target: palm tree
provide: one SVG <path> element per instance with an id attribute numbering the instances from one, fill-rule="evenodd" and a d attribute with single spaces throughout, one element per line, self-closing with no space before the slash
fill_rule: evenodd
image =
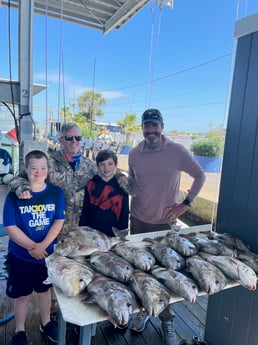
<path id="1" fill-rule="evenodd" d="M 141 128 L 142 127 L 138 124 L 136 124 L 137 118 L 138 117 L 134 114 L 132 114 L 126 113 L 124 119 L 121 119 L 117 121 L 117 124 L 125 131 L 126 135 L 126 142 L 129 143 L 130 143 L 132 133 L 135 132 L 140 132 Z"/>
<path id="2" fill-rule="evenodd" d="M 102 94 L 94 91 L 95 90 L 91 90 L 86 92 L 79 97 L 79 106 L 81 110 L 82 115 L 85 117 L 90 124 L 90 130 L 92 129 L 92 125 L 95 120 L 95 116 L 103 116 L 104 112 L 102 111 L 101 107 L 106 104 L 106 100 L 102 97 Z"/>
<path id="3" fill-rule="evenodd" d="M 59 112 L 59 116 L 63 123 L 64 122 L 70 122 L 68 121 L 67 120 L 71 119 L 72 115 L 70 108 L 70 107 L 65 106 L 67 107 L 62 107 Z"/>

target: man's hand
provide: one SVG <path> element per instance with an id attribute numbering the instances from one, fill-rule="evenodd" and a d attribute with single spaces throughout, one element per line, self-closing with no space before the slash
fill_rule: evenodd
<path id="1" fill-rule="evenodd" d="M 168 222 L 169 221 L 173 221 L 180 217 L 180 216 L 186 212 L 189 207 L 182 203 L 180 203 L 168 208 L 164 209 L 164 215 Z"/>
<path id="2" fill-rule="evenodd" d="M 30 199 L 31 197 L 31 187 L 29 182 L 26 178 L 18 176 L 12 179 L 8 185 L 9 189 L 11 192 L 15 192 L 16 196 L 21 199 Z"/>
<path id="3" fill-rule="evenodd" d="M 31 193 L 28 189 L 27 191 L 25 191 L 19 194 L 18 198 L 21 199 L 31 199 L 32 198 L 32 194 Z"/>
<path id="4" fill-rule="evenodd" d="M 121 185 L 123 184 L 124 185 L 128 185 L 128 177 L 126 175 L 122 174 L 120 175 L 119 175 L 117 179 L 120 186 Z"/>
<path id="5" fill-rule="evenodd" d="M 137 192 L 137 188 L 136 183 L 133 177 L 129 176 L 127 177 L 126 175 L 118 173 L 120 174 L 117 176 L 117 180 L 121 188 L 128 194 L 132 197 L 136 196 Z"/>

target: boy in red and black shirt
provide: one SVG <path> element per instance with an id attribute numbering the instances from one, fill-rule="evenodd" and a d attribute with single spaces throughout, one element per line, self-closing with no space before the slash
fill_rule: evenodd
<path id="1" fill-rule="evenodd" d="M 115 176 L 117 167 L 117 156 L 115 152 L 108 149 L 99 151 L 96 157 L 96 161 L 99 172 L 99 174 L 94 176 L 86 185 L 83 207 L 79 224 L 81 226 L 89 226 L 102 232 L 109 236 L 114 236 L 112 229 L 113 227 L 119 230 L 123 230 L 128 228 L 129 208 L 129 198 L 127 193 L 120 186 Z"/>

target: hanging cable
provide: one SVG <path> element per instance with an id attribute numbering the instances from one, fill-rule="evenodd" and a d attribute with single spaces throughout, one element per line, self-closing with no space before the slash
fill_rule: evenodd
<path id="1" fill-rule="evenodd" d="M 230 93 L 233 76 L 234 62 L 233 56 L 234 58 L 234 54 L 236 43 L 237 42 L 233 39 L 232 45 L 232 49 L 231 58 L 228 77 L 228 83 L 227 94 L 224 111 L 224 128 L 226 128 L 227 117 L 230 99 L 231 91 Z M 220 177 L 221 175 L 222 163 L 221 161 L 220 170 L 219 168 L 220 173 L 218 175 L 217 173 L 216 184 L 216 188 L 214 191 L 214 200 L 213 204 L 212 213 L 211 224 L 214 224 L 214 231 L 216 231 L 216 224 L 214 220 L 215 219 L 216 205 L 217 196 L 219 197 Z M 239 14 L 239 0 L 238 1 L 236 7 L 236 11 L 235 20 L 236 22 Z M 222 157 L 222 146 L 221 148 L 220 154 Z"/>
<path id="2" fill-rule="evenodd" d="M 63 20 L 63 0 L 61 2 L 61 9 L 60 20 L 60 24 L 59 43 L 59 74 L 58 93 L 58 113 L 57 115 L 58 121 L 59 123 L 60 110 L 60 106 L 61 90 L 61 80 L 63 61 L 63 36 L 62 32 Z M 64 106 L 64 117 L 66 117 L 65 111 L 66 111 Z M 64 74 L 63 76 L 63 84 L 64 82 Z"/>
<path id="3" fill-rule="evenodd" d="M 16 133 L 16 134 L 18 142 L 19 144 L 20 142 L 19 123 L 17 117 L 16 118 L 14 95 L 13 87 L 12 68 L 12 61 L 11 42 L 11 4 L 10 0 L 8 2 L 8 42 L 9 62 L 9 80 L 11 96 L 11 100 L 12 108 L 6 104 L 7 103 L 2 102 L 8 109 L 12 115 L 13 116 Z"/>
<path id="4" fill-rule="evenodd" d="M 149 61 L 150 79 L 148 90 L 147 104 L 147 108 L 150 107 L 152 95 L 153 78 L 155 69 L 157 53 L 158 49 L 158 45 L 160 32 L 161 20 L 162 15 L 163 11 L 163 6 L 161 3 L 159 7 L 160 8 L 159 15 L 157 30 L 155 49 L 154 54 L 153 53 L 154 30 L 154 14 L 153 16 L 153 20 L 151 34 L 151 44 Z M 155 11 L 155 9 L 153 9 L 153 14 Z M 154 55 L 154 59 L 153 57 Z"/>
<path id="5" fill-rule="evenodd" d="M 45 137 L 47 141 L 48 133 L 48 0 L 46 0 L 45 13 L 45 71 L 46 89 L 45 100 L 46 106 L 45 123 Z"/>
<path id="6" fill-rule="evenodd" d="M 148 77 L 149 81 L 147 85 L 146 102 L 146 108 L 147 108 L 149 104 L 149 100 L 150 96 L 149 97 L 150 91 L 150 90 L 152 82 L 152 77 L 153 77 L 151 73 L 152 67 L 151 69 L 152 63 L 152 54 L 153 50 L 154 32 L 154 16 L 156 4 L 151 10 L 153 14 L 152 17 L 151 34 L 150 41 L 149 58 L 149 75 Z"/>
<path id="7" fill-rule="evenodd" d="M 64 115 L 64 122 L 66 122 L 66 104 L 65 89 L 64 74 L 64 66 L 63 51 L 62 52 L 62 79 L 63 85 L 62 83 L 63 87 L 63 99 Z"/>
<path id="8" fill-rule="evenodd" d="M 162 80 L 171 78 L 180 74 L 182 74 L 204 66 L 215 62 L 228 57 L 235 53 L 230 52 L 230 53 L 219 56 L 203 62 L 196 65 L 191 66 L 173 73 L 167 75 L 151 80 L 152 83 L 157 82 Z M 106 89 L 102 90 L 103 92 L 108 91 L 117 91 L 132 88 L 134 88 L 138 86 L 143 85 L 150 83 L 150 80 L 135 84 L 134 84 L 127 86 L 118 88 Z"/>
<path id="9" fill-rule="evenodd" d="M 246 0 L 245 5 L 245 10 L 244 15 L 246 16 L 247 15 L 248 1 L 249 0 Z"/>

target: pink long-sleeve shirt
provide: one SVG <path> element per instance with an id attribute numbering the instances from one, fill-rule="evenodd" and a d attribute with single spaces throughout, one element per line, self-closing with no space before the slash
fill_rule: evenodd
<path id="1" fill-rule="evenodd" d="M 144 140 L 129 153 L 129 174 L 134 177 L 137 185 L 137 195 L 131 199 L 131 215 L 141 221 L 151 224 L 163 224 L 167 223 L 164 214 L 164 209 L 172 206 L 178 203 L 181 172 L 186 172 L 193 178 L 193 182 L 187 196 L 190 201 L 193 201 L 201 189 L 205 181 L 205 175 L 202 169 L 187 149 L 182 145 L 174 142 L 162 135 L 162 146 L 153 150 L 146 149 Z"/>

